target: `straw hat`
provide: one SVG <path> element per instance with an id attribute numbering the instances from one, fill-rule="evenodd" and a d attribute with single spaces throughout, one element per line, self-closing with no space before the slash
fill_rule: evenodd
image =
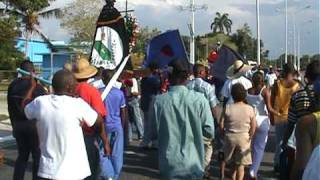
<path id="1" fill-rule="evenodd" d="M 226 76 L 230 79 L 234 79 L 239 77 L 246 73 L 248 71 L 252 69 L 253 67 L 246 64 L 240 60 L 236 60 L 232 66 L 228 68 L 227 73 L 226 71 Z"/>
<path id="2" fill-rule="evenodd" d="M 197 61 L 196 64 L 196 65 L 200 65 L 204 67 L 209 68 L 209 66 L 208 61 L 204 59 L 201 59 Z"/>
<path id="3" fill-rule="evenodd" d="M 76 79 L 85 79 L 90 78 L 97 74 L 98 71 L 96 67 L 90 65 L 87 59 L 83 58 L 80 58 L 75 64 L 73 69 L 73 73 Z"/>

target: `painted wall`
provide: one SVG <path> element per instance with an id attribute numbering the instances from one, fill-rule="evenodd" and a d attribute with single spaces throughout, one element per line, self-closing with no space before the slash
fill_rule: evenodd
<path id="1" fill-rule="evenodd" d="M 63 54 L 61 55 L 54 55 L 53 58 L 53 73 L 54 73 L 59 70 L 62 69 L 65 63 L 70 62 L 71 56 L 70 54 Z M 51 77 L 51 58 L 50 54 L 45 54 L 47 55 L 43 55 L 42 72 L 42 76 L 47 79 Z"/>
<path id="2" fill-rule="evenodd" d="M 28 44 L 28 57 L 30 60 L 36 64 L 41 66 L 43 61 L 43 55 L 41 54 L 46 54 L 51 52 L 51 51 L 48 46 L 47 43 L 44 42 L 39 40 L 30 40 Z M 19 39 L 18 38 L 16 47 L 22 52 L 25 53 L 26 42 L 27 41 L 23 39 Z"/>

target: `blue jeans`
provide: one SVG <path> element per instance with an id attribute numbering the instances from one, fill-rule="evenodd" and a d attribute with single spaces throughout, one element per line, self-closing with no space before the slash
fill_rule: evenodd
<path id="1" fill-rule="evenodd" d="M 100 177 L 104 179 L 113 178 L 113 179 L 118 180 L 120 176 L 121 171 L 123 164 L 124 143 L 124 133 L 122 127 L 109 131 L 108 136 L 112 152 L 111 156 L 106 157 L 105 158 L 102 144 L 100 141 L 100 167 L 101 171 L 100 173 Z"/>
<path id="2" fill-rule="evenodd" d="M 134 97 L 128 102 L 129 110 L 129 118 L 130 118 L 128 126 L 128 137 L 130 142 L 132 139 L 132 130 L 134 125 L 135 125 L 137 129 L 138 137 L 139 139 L 143 137 L 144 131 L 142 113 L 140 107 L 140 99 L 136 97 Z"/>
<path id="3" fill-rule="evenodd" d="M 274 157 L 274 165 L 277 166 L 280 164 L 280 158 L 281 146 L 281 142 L 282 140 L 286 129 L 287 123 L 279 123 L 281 124 L 276 124 L 275 126 L 276 142 L 276 149 Z"/>

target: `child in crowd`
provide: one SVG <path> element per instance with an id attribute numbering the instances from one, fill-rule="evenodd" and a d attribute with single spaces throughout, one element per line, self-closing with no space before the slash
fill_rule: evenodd
<path id="1" fill-rule="evenodd" d="M 231 87 L 231 93 L 234 103 L 226 106 L 225 114 L 223 119 L 220 124 L 220 129 L 224 132 L 225 136 L 224 141 L 225 142 L 224 149 L 224 163 L 233 162 L 232 179 L 242 180 L 244 177 L 244 167 L 249 165 L 252 163 L 251 156 L 251 149 L 250 151 L 251 140 L 255 132 L 256 126 L 255 114 L 254 109 L 252 106 L 246 104 L 246 100 L 247 92 L 242 84 L 237 83 Z M 224 179 L 224 172 L 222 172 L 221 178 Z"/>
<path id="2" fill-rule="evenodd" d="M 109 113 L 107 117 L 106 115 L 105 122 L 105 128 L 108 135 L 112 152 L 109 157 L 105 157 L 101 156 L 100 161 L 101 172 L 100 176 L 105 179 L 111 179 L 118 180 L 120 175 L 121 170 L 123 165 L 124 139 L 124 127 L 126 120 L 126 103 L 124 95 L 122 91 L 119 88 L 113 87 L 112 88 L 104 101 L 104 103 Z M 102 79 L 105 85 L 107 85 L 111 79 L 113 75 L 113 71 L 107 70 L 102 71 Z"/>

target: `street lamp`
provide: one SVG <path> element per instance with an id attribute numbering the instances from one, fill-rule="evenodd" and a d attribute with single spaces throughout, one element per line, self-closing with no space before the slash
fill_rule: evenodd
<path id="1" fill-rule="evenodd" d="M 190 0 L 190 5 L 185 7 L 181 6 L 180 5 L 179 10 L 184 11 L 182 10 L 187 10 L 191 11 L 191 24 L 189 25 L 190 35 L 190 64 L 195 64 L 195 11 L 200 10 L 202 9 L 207 10 L 208 6 L 206 5 L 199 6 L 195 5 L 195 0 Z"/>

